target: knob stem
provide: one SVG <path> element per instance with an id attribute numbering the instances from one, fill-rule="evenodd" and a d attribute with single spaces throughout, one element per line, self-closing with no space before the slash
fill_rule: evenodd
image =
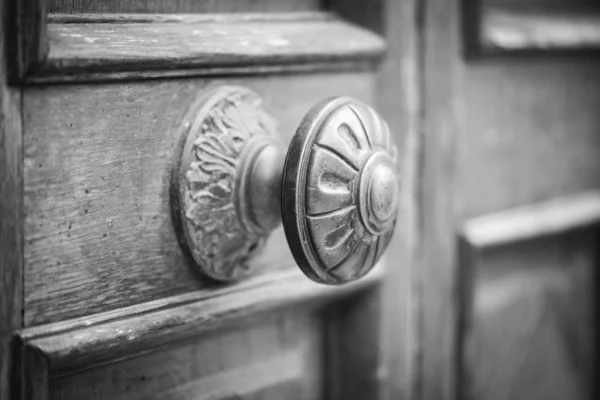
<path id="1" fill-rule="evenodd" d="M 264 136 L 257 138 L 248 144 L 242 156 L 242 161 L 238 166 L 238 187 L 240 192 L 236 198 L 236 206 L 247 230 L 251 233 L 258 235 L 266 235 L 281 224 L 281 189 L 283 169 L 285 154 L 282 148 L 270 138 Z"/>

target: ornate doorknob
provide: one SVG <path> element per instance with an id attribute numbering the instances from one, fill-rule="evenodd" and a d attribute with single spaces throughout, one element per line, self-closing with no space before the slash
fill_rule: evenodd
<path id="1" fill-rule="evenodd" d="M 374 266 L 389 243 L 395 224 L 398 206 L 398 182 L 396 168 L 396 153 L 387 124 L 373 109 L 355 99 L 343 97 L 324 100 L 308 111 L 296 132 L 286 154 L 279 144 L 274 120 L 263 107 L 260 96 L 247 88 L 226 86 L 216 89 L 197 99 L 188 112 L 179 132 L 185 140 L 179 162 L 174 170 L 173 212 L 184 244 L 201 272 L 219 281 L 237 280 L 248 274 L 247 259 L 282 221 L 286 237 L 296 263 L 309 278 L 321 283 L 341 284 L 361 278 Z"/>

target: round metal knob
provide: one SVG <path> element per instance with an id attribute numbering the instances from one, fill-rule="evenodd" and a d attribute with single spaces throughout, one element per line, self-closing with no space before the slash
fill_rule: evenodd
<path id="1" fill-rule="evenodd" d="M 389 243 L 395 224 L 398 207 L 398 182 L 396 164 L 396 153 L 387 124 L 372 108 L 354 99 L 344 97 L 328 99 L 316 104 L 304 117 L 286 152 L 278 145 L 274 119 L 263 109 L 260 96 L 248 89 L 239 87 L 222 87 L 199 98 L 191 108 L 179 131 L 186 139 L 175 180 L 178 195 L 174 202 L 175 214 L 179 216 L 185 244 L 202 272 L 219 281 L 237 280 L 249 273 L 246 261 L 282 220 L 286 237 L 295 261 L 306 275 L 318 283 L 341 284 L 363 277 L 376 263 Z"/>

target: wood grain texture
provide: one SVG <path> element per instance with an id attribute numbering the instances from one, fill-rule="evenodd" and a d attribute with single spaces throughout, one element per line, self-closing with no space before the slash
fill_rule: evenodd
<path id="1" fill-rule="evenodd" d="M 323 384 L 321 359 L 322 341 L 319 315 L 302 308 L 264 316 L 239 329 L 224 329 L 171 344 L 171 347 L 72 374 L 48 377 L 48 385 L 45 394 L 47 399 L 84 399 L 88 400 L 147 399 L 308 399 L 320 398 Z"/>
<path id="2" fill-rule="evenodd" d="M 172 225 L 168 189 L 178 141 L 185 139 L 174 137 L 190 102 L 208 85 L 216 86 L 222 83 L 248 86 L 263 96 L 266 107 L 278 121 L 281 142 L 287 144 L 305 112 L 319 100 L 342 93 L 369 103 L 373 100 L 373 76 L 368 73 L 273 77 L 263 79 L 193 80 L 93 86 L 63 86 L 26 89 L 24 102 L 26 134 L 24 139 L 25 233 L 25 325 L 29 326 L 103 311 L 212 286 L 210 282 L 194 275 L 180 247 Z M 296 268 L 280 228 L 272 234 L 264 249 L 251 262 L 258 274 L 280 269 Z"/>
<path id="3" fill-rule="evenodd" d="M 204 1 L 182 0 L 177 1 L 165 0 L 98 0 L 94 1 L 84 0 L 49 0 L 47 6 L 50 13 L 85 14 L 108 13 L 112 14 L 133 13 L 223 13 L 294 12 L 319 9 L 321 1 L 317 0 L 253 0 L 249 1 L 227 0 L 212 0 Z"/>
<path id="4" fill-rule="evenodd" d="M 182 340 L 224 327 L 240 327 L 258 314 L 265 313 L 300 304 L 318 305 L 359 292 L 376 284 L 381 278 L 382 266 L 372 274 L 358 282 L 340 287 L 334 287 L 317 284 L 307 279 L 298 271 L 283 272 L 269 277 L 256 278 L 234 287 L 206 292 L 195 292 L 119 309 L 114 311 L 26 329 L 20 332 L 19 336 L 25 347 L 41 351 L 49 361 L 49 373 L 54 375 L 70 373 L 117 360 L 133 357 Z"/>
<path id="5" fill-rule="evenodd" d="M 174 137 L 190 103 L 208 85 L 219 85 L 220 81 L 190 81 L 151 82 L 127 85 L 52 87 L 27 90 L 25 96 L 26 129 L 25 146 L 25 318 L 27 326 L 93 313 L 211 286 L 206 280 L 194 276 L 181 250 L 172 224 L 168 189 L 178 141 L 185 139 Z M 318 75 L 247 80 L 222 80 L 223 83 L 247 85 L 263 95 L 266 106 L 277 119 L 282 143 L 288 142 L 304 114 L 317 100 L 342 93 L 370 102 L 372 98 L 372 75 L 358 74 Z M 253 259 L 252 266 L 260 273 L 283 268 L 295 268 L 281 229 L 273 233 L 264 250 Z"/>
<path id="6" fill-rule="evenodd" d="M 598 61 L 593 58 L 523 58 L 482 63 L 465 63 L 461 53 L 459 1 L 429 1 L 425 8 L 424 147 L 422 197 L 422 215 L 423 243 L 418 270 L 422 289 L 421 296 L 422 323 L 420 344 L 422 359 L 419 386 L 424 399 L 455 399 L 456 372 L 459 366 L 455 364 L 459 340 L 456 336 L 459 311 L 456 307 L 461 283 L 456 230 L 468 218 L 531 203 L 600 188 L 600 142 L 597 133 L 600 120 L 597 110 L 600 105 L 598 69 Z"/>
<path id="7" fill-rule="evenodd" d="M 221 17 L 211 23 L 205 22 L 189 23 L 158 22 L 148 23 L 82 23 L 48 24 L 48 33 L 50 52 L 42 68 L 28 78 L 30 82 L 48 82 L 99 79 L 115 79 L 148 77 L 147 72 L 153 72 L 155 77 L 163 71 L 166 76 L 181 75 L 204 75 L 250 73 L 304 69 L 322 69 L 352 63 L 360 65 L 377 61 L 383 54 L 384 42 L 375 34 L 333 18 L 317 18 L 311 21 L 301 17 L 297 20 L 284 17 L 264 19 L 241 19 L 234 17 L 227 21 Z M 139 71 L 148 71 L 140 76 Z"/>
<path id="8" fill-rule="evenodd" d="M 15 398 L 15 388 L 12 383 L 17 367 L 13 354 L 13 332 L 20 328 L 22 323 L 22 286 L 23 282 L 22 231 L 22 165 L 21 90 L 7 87 L 7 63 L 5 59 L 7 43 L 7 36 L 0 33 L 0 400 Z M 9 19 L 6 1 L 0 5 L 0 21 L 3 23 Z"/>
<path id="9" fill-rule="evenodd" d="M 23 387 L 27 388 L 26 399 L 130 398 L 135 393 L 136 398 L 201 398 L 224 398 L 233 394 L 240 396 L 283 385 L 277 393 L 288 393 L 284 398 L 312 398 L 332 381 L 353 398 L 364 398 L 380 391 L 379 372 L 379 317 L 378 285 L 383 275 L 383 265 L 366 279 L 341 287 L 319 285 L 305 278 L 299 271 L 285 272 L 269 278 L 258 278 L 240 285 L 207 294 L 193 293 L 82 318 L 26 329 L 19 333 L 24 359 Z M 291 334 L 294 342 L 303 342 L 303 348 L 289 349 L 281 344 Z M 322 356 L 325 347 L 336 350 L 339 357 L 324 360 Z M 350 392 L 343 377 L 350 373 L 357 379 Z M 329 340 L 324 341 L 321 325 L 329 324 Z M 254 354 L 263 345 L 270 347 L 267 351 Z M 325 311 L 314 314 L 311 310 L 325 307 Z M 355 349 L 357 340 L 361 342 L 360 352 Z M 349 298 L 356 299 L 341 303 L 334 302 Z M 120 375 L 115 382 L 114 375 L 118 370 Z M 321 368 L 326 368 L 327 374 L 320 373 Z"/>
<path id="10" fill-rule="evenodd" d="M 307 11 L 303 12 L 283 13 L 242 13 L 214 14 L 182 13 L 173 14 L 157 13 L 148 14 L 138 13 L 98 14 L 49 14 L 46 21 L 51 24 L 80 24 L 113 23 L 117 24 L 134 23 L 184 23 L 188 24 L 207 23 L 234 23 L 255 22 L 260 21 L 264 22 L 275 21 L 275 22 L 324 21 L 333 19 L 334 17 L 331 13 L 320 11 Z"/>

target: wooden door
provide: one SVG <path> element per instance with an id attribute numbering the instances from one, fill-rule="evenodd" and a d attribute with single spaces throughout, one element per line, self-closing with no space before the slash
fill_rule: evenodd
<path id="1" fill-rule="evenodd" d="M 596 399 L 594 366 L 597 361 L 597 343 L 594 338 L 596 312 L 598 226 L 600 214 L 600 115 L 600 65 L 598 61 L 600 14 L 592 2 L 471 0 L 463 1 L 430 0 L 424 7 L 423 51 L 423 100 L 422 247 L 419 267 L 421 292 L 420 369 L 417 399 Z"/>
<path id="2" fill-rule="evenodd" d="M 409 394 L 413 361 L 410 299 L 412 250 L 415 244 L 416 103 L 414 9 L 412 2 L 300 1 L 73 1 L 38 0 L 29 2 L 3 1 L 3 49 L 2 124 L 0 132 L 0 203 L 1 295 L 0 399 L 148 399 L 319 398 L 362 399 L 395 398 Z M 178 227 L 179 215 L 173 207 L 173 175 L 188 113 L 206 93 L 234 85 L 255 92 L 278 125 L 277 138 L 286 147 L 304 115 L 316 103 L 330 96 L 351 96 L 377 108 L 391 127 L 403 178 L 400 199 L 401 214 L 387 259 L 358 282 L 338 287 L 314 283 L 299 271 L 280 226 L 258 250 L 231 246 L 230 253 L 247 252 L 241 261 L 252 271 L 232 284 L 217 283 L 198 271 L 198 261 L 189 251 Z"/>

